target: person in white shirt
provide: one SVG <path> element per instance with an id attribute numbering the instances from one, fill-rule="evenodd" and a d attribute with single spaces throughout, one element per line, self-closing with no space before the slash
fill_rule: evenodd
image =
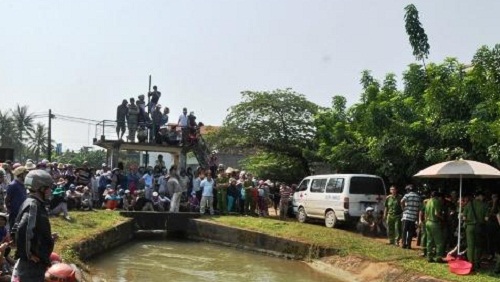
<path id="1" fill-rule="evenodd" d="M 158 179 L 159 187 L 158 192 L 161 196 L 165 196 L 167 193 L 167 182 L 168 180 L 165 174 L 167 173 L 165 171 Z"/>
<path id="2" fill-rule="evenodd" d="M 192 195 L 196 196 L 197 197 L 199 203 L 201 201 L 202 193 L 200 185 L 202 180 L 205 178 L 203 171 L 197 171 L 196 174 L 197 174 L 195 179 L 193 180 L 193 184 Z"/>
<path id="3" fill-rule="evenodd" d="M 180 175 L 179 180 L 182 190 L 183 193 L 186 193 L 188 190 L 189 181 L 189 177 L 186 174 L 186 172 L 184 168 L 182 168 L 180 172 Z"/>
<path id="4" fill-rule="evenodd" d="M 145 174 L 143 175 L 142 179 L 144 179 L 145 183 L 145 197 L 147 200 L 151 200 L 153 189 L 153 180 L 152 169 L 149 165 L 148 167 Z"/>
<path id="5" fill-rule="evenodd" d="M 188 135 L 188 121 L 187 108 L 183 108 L 183 112 L 179 117 L 178 122 L 178 126 L 181 127 L 182 137 L 182 142 L 184 143 Z"/>
<path id="6" fill-rule="evenodd" d="M 179 126 L 183 128 L 187 128 L 188 124 L 188 121 L 187 108 L 183 108 L 183 113 L 179 116 L 178 125 Z"/>
<path id="7" fill-rule="evenodd" d="M 202 196 L 200 208 L 200 212 L 202 215 L 205 214 L 205 210 L 208 204 L 211 216 L 212 215 L 214 214 L 213 203 L 213 190 L 215 187 L 215 183 L 211 176 L 210 170 L 206 172 L 206 178 L 200 182 L 200 187 L 202 191 Z"/>
<path id="8" fill-rule="evenodd" d="M 169 193 L 173 195 L 171 199 L 170 212 L 179 212 L 180 202 L 181 198 L 182 190 L 181 186 L 179 182 L 179 177 L 177 174 L 175 165 L 174 167 L 173 165 L 169 172 L 170 176 L 170 177 L 167 183 L 167 189 Z"/>

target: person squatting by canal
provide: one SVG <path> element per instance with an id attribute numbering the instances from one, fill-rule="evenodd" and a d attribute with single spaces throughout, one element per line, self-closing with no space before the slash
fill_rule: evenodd
<path id="1" fill-rule="evenodd" d="M 380 235 L 381 234 L 381 230 L 380 223 L 374 214 L 374 208 L 370 206 L 366 208 L 364 213 L 362 214 L 356 227 L 358 232 L 364 236 L 376 237 Z"/>

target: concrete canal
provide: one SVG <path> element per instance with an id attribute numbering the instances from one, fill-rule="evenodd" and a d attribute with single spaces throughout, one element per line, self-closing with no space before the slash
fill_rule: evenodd
<path id="1" fill-rule="evenodd" d="M 92 271 L 93 281 L 190 281 L 254 281 L 258 282 L 269 281 L 304 281 L 330 281 L 334 282 L 339 281 L 316 271 L 303 262 L 283 259 L 262 255 L 247 251 L 202 242 L 165 240 L 167 241 L 132 241 L 124 246 L 111 251 L 89 262 Z"/>

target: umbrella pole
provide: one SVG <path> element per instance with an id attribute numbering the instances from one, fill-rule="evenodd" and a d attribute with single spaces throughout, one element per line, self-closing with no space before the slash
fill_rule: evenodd
<path id="1" fill-rule="evenodd" d="M 458 238 L 457 247 L 458 245 L 457 252 L 457 258 L 460 252 L 461 233 L 461 220 L 462 202 L 462 175 L 460 175 L 459 195 L 459 203 L 458 222 Z"/>

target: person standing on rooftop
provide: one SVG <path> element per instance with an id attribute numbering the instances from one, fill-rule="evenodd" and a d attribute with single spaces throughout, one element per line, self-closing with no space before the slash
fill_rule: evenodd
<path id="1" fill-rule="evenodd" d="M 186 140 L 188 133 L 188 121 L 187 108 L 183 108 L 183 112 L 179 117 L 178 122 L 178 126 L 180 126 L 182 131 L 182 142 L 185 143 L 184 141 Z"/>
<path id="2" fill-rule="evenodd" d="M 161 96 L 161 91 L 160 93 L 157 89 L 157 85 L 153 86 L 153 91 L 148 93 L 148 97 L 151 97 L 151 100 L 149 104 L 148 112 L 151 113 L 156 107 L 159 101 L 159 99 Z"/>
<path id="3" fill-rule="evenodd" d="M 125 135 L 126 119 L 128 111 L 128 106 L 127 108 L 128 101 L 124 98 L 122 102 L 117 108 L 117 112 L 116 121 L 117 123 L 116 127 L 116 131 L 118 139 L 122 140 L 124 133 Z"/>

